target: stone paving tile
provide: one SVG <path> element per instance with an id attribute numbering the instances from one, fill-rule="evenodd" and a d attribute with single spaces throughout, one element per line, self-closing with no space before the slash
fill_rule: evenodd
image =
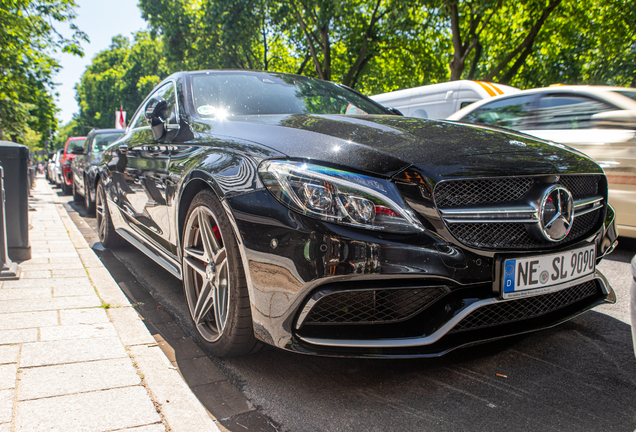
<path id="1" fill-rule="evenodd" d="M 15 364 L 10 364 L 0 365 L 0 390 L 10 389 L 14 389 L 15 387 L 17 375 L 17 364 L 13 363 Z"/>
<path id="2" fill-rule="evenodd" d="M 77 265 L 82 265 L 82 261 L 80 259 L 78 254 L 77 258 L 59 257 L 52 257 L 48 258 L 51 264 L 57 265 L 64 268 L 68 265 L 76 266 Z"/>
<path id="3" fill-rule="evenodd" d="M 20 262 L 19 261 L 19 265 L 23 268 L 27 267 L 26 268 L 34 266 L 43 265 L 48 265 L 49 263 L 49 259 L 47 258 L 42 258 L 32 259 L 34 258 Z M 33 242 L 31 242 L 33 248 Z"/>
<path id="4" fill-rule="evenodd" d="M 112 323 L 101 323 L 99 324 L 81 324 L 66 326 L 45 327 L 40 330 L 40 341 L 44 342 L 56 340 L 68 340 L 105 337 L 115 337 L 119 336 Z"/>
<path id="5" fill-rule="evenodd" d="M 40 311 L 94 307 L 98 307 L 102 304 L 96 294 L 92 296 L 59 297 L 48 299 L 25 299 L 0 301 L 0 314 L 14 313 L 28 311 Z"/>
<path id="6" fill-rule="evenodd" d="M 127 357 L 126 352 L 119 338 L 101 338 L 99 339 L 79 339 L 71 343 L 65 340 L 57 341 L 39 342 L 23 344 L 20 365 L 22 367 L 42 366 L 96 360 L 101 360 Z"/>
<path id="7" fill-rule="evenodd" d="M 52 298 L 52 288 L 17 288 L 13 289 L 9 288 L 7 289 L 0 289 L 0 301 L 8 300 L 29 299 L 33 299 Z"/>
<path id="8" fill-rule="evenodd" d="M 34 368 L 23 369 L 20 374 L 20 385 L 18 391 L 18 400 L 25 400 L 64 395 L 138 385 L 141 380 L 129 357 L 120 359 L 87 362 Z"/>
<path id="9" fill-rule="evenodd" d="M 123 429 L 117 432 L 165 432 L 166 430 L 164 425 L 160 423 L 159 423 L 157 424 L 156 424 L 145 426 L 130 428 Z M 2 432 L 1 428 L 0 432 Z"/>
<path id="10" fill-rule="evenodd" d="M 28 279 L 33 279 L 50 278 L 52 275 L 51 270 L 25 270 L 21 272 L 20 278 L 21 280 Z"/>
<path id="11" fill-rule="evenodd" d="M 87 268 L 91 268 L 95 267 L 98 268 L 102 268 L 103 264 L 99 257 L 94 253 L 92 249 L 79 249 L 78 253 L 82 262 Z"/>
<path id="12" fill-rule="evenodd" d="M 33 342 L 37 342 L 38 328 L 32 328 L 30 329 L 6 330 L 0 330 L 0 345 L 7 344 L 11 344 Z"/>
<path id="13" fill-rule="evenodd" d="M 0 425 L 0 432 L 11 432 L 11 423 L 3 423 L 1 424 Z"/>
<path id="14" fill-rule="evenodd" d="M 53 288 L 53 296 L 56 297 L 72 296 L 76 296 L 97 295 L 93 286 L 85 285 L 75 285 L 77 286 L 70 285 L 72 286 L 58 287 Z"/>
<path id="15" fill-rule="evenodd" d="M 20 347 L 16 345 L 8 345 L 4 346 L 0 346 L 0 364 L 17 363 Z"/>
<path id="16" fill-rule="evenodd" d="M 44 288 L 42 287 L 51 288 L 58 287 L 81 286 L 91 286 L 91 283 L 87 276 L 80 278 L 64 278 L 42 279 L 19 280 L 15 281 L 6 281 L 3 286 L 3 289 L 22 288 Z"/>
<path id="17" fill-rule="evenodd" d="M 65 253 L 57 252 L 32 252 L 32 257 L 35 258 L 42 258 L 65 257 L 70 259 L 74 259 L 79 258 L 79 255 L 75 251 L 73 252 L 63 252 Z"/>
<path id="18" fill-rule="evenodd" d="M 9 390 L 0 390 L 0 423 L 11 422 L 15 391 L 13 388 Z"/>
<path id="19" fill-rule="evenodd" d="M 104 308 L 91 308 L 89 309 L 61 310 L 60 312 L 60 321 L 63 326 L 78 324 L 87 324 L 108 323 L 109 319 Z"/>
<path id="20" fill-rule="evenodd" d="M 0 330 L 8 330 L 43 327 L 46 326 L 58 325 L 58 316 L 57 311 L 43 311 L 41 312 L 25 312 L 5 314 L 0 314 Z"/>
<path id="21" fill-rule="evenodd" d="M 83 267 L 81 268 L 69 269 L 65 267 L 64 269 L 53 269 L 52 271 L 53 277 L 76 278 L 88 277 L 86 271 Z"/>
<path id="22" fill-rule="evenodd" d="M 18 402 L 16 417 L 15 432 L 64 431 L 80 431 L 93 432 L 109 431 L 156 423 L 160 422 L 160 418 L 155 409 L 144 388 L 140 386 L 131 387 L 26 401 Z M 61 411 L 64 415 L 60 416 Z"/>
<path id="23" fill-rule="evenodd" d="M 149 332 L 144 324 L 139 318 L 139 316 L 133 308 L 127 307 L 120 308 L 111 308 L 107 313 L 112 317 L 113 322 L 122 341 L 127 346 L 145 344 L 152 344 L 156 341 Z"/>

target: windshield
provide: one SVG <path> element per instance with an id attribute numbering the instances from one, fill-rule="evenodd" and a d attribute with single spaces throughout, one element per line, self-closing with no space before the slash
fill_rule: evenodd
<path id="1" fill-rule="evenodd" d="M 123 130 L 122 133 L 98 134 L 97 133 L 93 141 L 92 150 L 94 152 L 100 152 L 119 138 L 120 138 L 123 133 Z"/>
<path id="2" fill-rule="evenodd" d="M 74 147 L 83 147 L 86 140 L 84 137 L 84 139 L 80 139 L 76 140 L 68 141 L 66 151 L 70 153 Z"/>
<path id="3" fill-rule="evenodd" d="M 616 90 L 612 92 L 614 92 L 627 97 L 631 99 L 636 101 L 636 91 L 634 90 Z"/>
<path id="4" fill-rule="evenodd" d="M 369 100 L 335 84 L 309 78 L 289 75 L 246 73 L 216 73 L 212 74 L 192 74 L 192 87 L 197 113 L 204 118 L 213 118 L 242 115 L 293 114 L 345 114 L 349 115 L 388 114 L 384 110 Z"/>

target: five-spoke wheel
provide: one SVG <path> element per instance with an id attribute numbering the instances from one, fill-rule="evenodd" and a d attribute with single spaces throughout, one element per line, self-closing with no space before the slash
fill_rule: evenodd
<path id="1" fill-rule="evenodd" d="M 184 227 L 182 241 L 183 282 L 186 299 L 193 322 L 202 342 L 214 356 L 230 356 L 246 354 L 257 350 L 260 346 L 254 335 L 246 284 L 237 244 L 228 220 L 220 203 L 211 190 L 204 190 L 195 197 L 190 206 Z"/>

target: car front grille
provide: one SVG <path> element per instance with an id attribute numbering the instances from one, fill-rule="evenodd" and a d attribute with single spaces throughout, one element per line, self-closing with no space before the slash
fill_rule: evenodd
<path id="1" fill-rule="evenodd" d="M 601 209 L 581 216 L 574 219 L 573 225 L 571 230 L 567 237 L 559 242 L 554 242 L 540 241 L 529 235 L 525 228 L 524 224 L 518 223 L 468 223 L 454 224 L 450 225 L 449 229 L 453 235 L 466 245 L 476 248 L 493 248 L 508 249 L 512 248 L 527 249 L 535 249 L 547 247 L 554 247 L 582 237 L 590 231 L 590 228 L 596 226 L 600 215 Z"/>
<path id="2" fill-rule="evenodd" d="M 481 221 L 454 223 L 446 223 L 449 233 L 466 246 L 483 249 L 526 250 L 557 247 L 563 244 L 572 242 L 591 234 L 597 228 L 605 209 L 602 205 L 594 211 L 575 217 L 571 231 L 563 241 L 555 242 L 536 238 L 529 234 L 524 223 L 490 221 L 486 222 Z M 516 178 L 501 178 L 474 180 L 456 180 L 440 182 L 434 189 L 435 204 L 441 210 L 499 205 L 503 206 L 520 202 L 535 186 L 542 187 L 538 182 L 541 177 L 518 177 Z M 569 176 L 563 175 L 557 181 L 571 192 L 574 200 L 598 196 L 602 175 L 577 175 Z"/>
<path id="3" fill-rule="evenodd" d="M 500 178 L 473 180 L 457 180 L 440 182 L 435 188 L 435 201 L 438 208 L 458 207 L 499 203 L 517 201 L 529 192 L 536 180 L 532 177 L 513 177 L 511 178 Z M 569 190 L 575 199 L 596 195 L 601 177 L 597 175 L 581 175 L 567 176 L 559 177 L 559 182 Z"/>
<path id="4" fill-rule="evenodd" d="M 430 287 L 425 288 L 389 289 L 338 291 L 321 298 L 313 307 L 304 321 L 303 325 L 365 324 L 384 324 L 400 322 L 409 319 L 428 307 L 448 292 L 446 287 Z"/>
<path id="5" fill-rule="evenodd" d="M 517 200 L 524 196 L 530 189 L 533 183 L 532 178 L 509 178 L 493 179 L 449 181 L 440 183 L 435 189 L 435 199 L 436 205 L 440 208 L 456 207 L 513 201 Z"/>
<path id="6" fill-rule="evenodd" d="M 500 302 L 487 305 L 477 309 L 462 320 L 448 333 L 455 333 L 464 331 L 475 330 L 523 320 L 538 317 L 565 307 L 596 294 L 598 290 L 596 281 L 592 280 L 572 287 L 555 292 L 542 295 Z"/>

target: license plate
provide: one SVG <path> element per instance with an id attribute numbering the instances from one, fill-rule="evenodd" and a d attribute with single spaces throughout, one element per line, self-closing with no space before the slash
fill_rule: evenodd
<path id="1" fill-rule="evenodd" d="M 502 297 L 506 299 L 538 295 L 556 291 L 572 285 L 567 283 L 594 273 L 595 267 L 595 246 L 587 246 L 580 248 L 560 253 L 515 259 L 504 260 L 503 271 L 503 282 Z"/>

